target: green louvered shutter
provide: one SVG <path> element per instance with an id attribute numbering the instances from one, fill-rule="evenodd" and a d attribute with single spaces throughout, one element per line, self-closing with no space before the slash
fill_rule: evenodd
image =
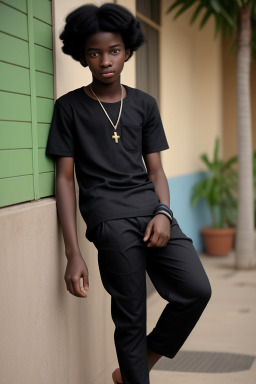
<path id="1" fill-rule="evenodd" d="M 54 194 L 54 164 L 51 158 L 45 156 L 45 150 L 53 109 L 53 62 L 52 39 L 52 19 L 51 0 L 0 0 L 0 138 L 0 207 L 37 199 Z"/>

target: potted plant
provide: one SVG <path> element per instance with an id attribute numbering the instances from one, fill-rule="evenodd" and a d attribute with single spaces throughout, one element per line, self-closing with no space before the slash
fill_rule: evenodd
<path id="1" fill-rule="evenodd" d="M 202 154 L 200 157 L 209 170 L 209 176 L 199 181 L 194 185 L 191 198 L 191 206 L 193 207 L 199 200 L 204 199 L 209 207 L 212 219 L 212 227 L 203 227 L 200 231 L 203 237 L 206 253 L 209 255 L 222 256 L 227 255 L 233 246 L 237 213 L 237 172 L 233 166 L 237 161 L 237 156 L 235 156 L 226 161 L 219 159 L 219 138 L 216 137 L 213 160 L 210 161 L 206 153 Z"/>

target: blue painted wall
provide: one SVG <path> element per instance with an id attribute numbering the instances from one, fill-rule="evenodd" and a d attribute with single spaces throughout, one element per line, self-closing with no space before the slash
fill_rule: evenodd
<path id="1" fill-rule="evenodd" d="M 208 172 L 196 172 L 196 173 L 179 176 L 168 179 L 170 194 L 170 207 L 174 214 L 174 216 L 177 220 L 181 229 L 188 237 L 192 238 L 195 249 L 199 252 L 203 252 L 204 248 L 203 241 L 200 232 L 200 228 L 203 226 L 211 226 L 212 221 L 210 211 L 205 201 L 198 201 L 194 208 L 191 207 L 190 202 L 193 187 L 195 183 L 203 178 L 207 177 Z"/>

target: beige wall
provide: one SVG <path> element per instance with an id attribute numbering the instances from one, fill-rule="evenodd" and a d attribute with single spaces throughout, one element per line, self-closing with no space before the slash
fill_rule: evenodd
<path id="1" fill-rule="evenodd" d="M 198 29 L 198 21 L 191 27 L 189 22 L 194 10 L 187 11 L 175 20 L 172 19 L 176 12 L 166 15 L 166 10 L 170 4 L 170 0 L 163 0 L 162 13 L 161 66 L 161 110 L 166 133 L 170 148 L 168 151 L 163 151 L 163 160 L 167 177 L 179 176 L 205 169 L 198 155 L 204 152 L 213 153 L 214 141 L 217 134 L 221 137 L 222 123 L 221 42 L 220 38 L 214 40 L 214 21 L 210 19 L 202 30 Z"/>
<path id="2" fill-rule="evenodd" d="M 237 154 L 238 149 L 237 134 L 237 116 L 236 83 L 236 51 L 234 51 L 232 55 L 228 55 L 228 52 L 231 46 L 233 40 L 229 38 L 225 37 L 222 43 L 222 56 L 223 78 L 223 136 L 224 158 L 227 159 Z M 253 150 L 256 150 L 256 74 L 256 62 L 251 60 L 251 75 L 250 79 L 251 91 L 251 108 L 252 126 L 253 146 Z"/>
<path id="3" fill-rule="evenodd" d="M 110 297 L 104 290 L 99 275 L 96 249 L 85 237 L 86 226 L 82 219 L 77 206 L 77 224 L 79 245 L 88 267 L 90 288 L 86 299 L 77 298 L 67 292 L 64 278 L 66 262 L 62 235 L 57 214 L 55 197 L 39 200 L 0 209 L 1 268 L 0 269 L 2 317 L 0 332 L 1 356 L 1 379 L 4 384 L 25 384 L 34 382 L 64 384 L 94 384 L 111 382 L 111 370 L 117 366 L 113 337 L 114 328 L 110 313 Z M 163 152 L 163 163 L 168 177 L 196 171 L 201 167 L 197 156 L 204 150 L 211 151 L 215 134 L 221 131 L 221 87 L 220 44 L 212 40 L 212 28 L 211 24 L 203 33 L 187 26 L 188 15 L 173 23 L 171 17 L 163 15 L 163 25 L 161 45 L 161 111 L 171 150 Z M 73 9 L 85 3 L 85 0 L 54 0 L 55 17 L 54 19 L 56 43 L 55 53 L 56 97 L 91 81 L 90 72 L 61 51 L 61 43 L 58 38 L 64 24 L 64 16 Z M 121 81 L 135 87 L 135 57 L 126 63 Z M 134 13 L 136 0 L 123 1 L 119 3 L 128 6 Z M 164 1 L 163 11 L 168 2 Z"/>
<path id="4" fill-rule="evenodd" d="M 61 232 L 57 217 L 55 199 L 47 198 L 40 201 L 7 207 L 0 210 L 0 228 L 1 262 L 0 275 L 1 287 L 0 291 L 1 311 L 0 348 L 1 373 L 0 382 L 4 384 L 51 383 L 58 383 L 69 384 L 73 382 L 78 384 L 103 382 L 103 375 L 102 368 L 112 362 L 114 354 L 112 343 L 112 324 L 107 317 L 104 323 L 105 331 L 101 328 L 97 329 L 98 315 L 107 312 L 108 303 L 100 289 L 99 279 L 94 247 L 84 239 L 80 230 L 80 244 L 90 272 L 90 291 L 87 299 L 80 299 L 67 293 L 64 277 L 66 263 Z M 101 354 L 102 346 L 108 346 L 109 354 Z"/>

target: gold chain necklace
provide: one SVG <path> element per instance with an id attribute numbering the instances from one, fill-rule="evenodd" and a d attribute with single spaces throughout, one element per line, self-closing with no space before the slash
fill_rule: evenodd
<path id="1" fill-rule="evenodd" d="M 120 136 L 116 134 L 118 133 L 116 131 L 121 115 L 123 104 L 123 89 L 121 84 L 121 103 L 118 118 L 116 124 L 113 123 L 107 112 L 101 102 L 98 98 L 96 94 L 94 92 L 90 83 L 90 87 L 91 91 L 94 95 L 98 101 L 106 115 L 110 122 L 114 128 L 115 132 L 114 131 L 114 135 L 112 135 L 112 137 L 115 141 L 115 143 L 118 143 L 118 139 L 120 138 Z"/>

